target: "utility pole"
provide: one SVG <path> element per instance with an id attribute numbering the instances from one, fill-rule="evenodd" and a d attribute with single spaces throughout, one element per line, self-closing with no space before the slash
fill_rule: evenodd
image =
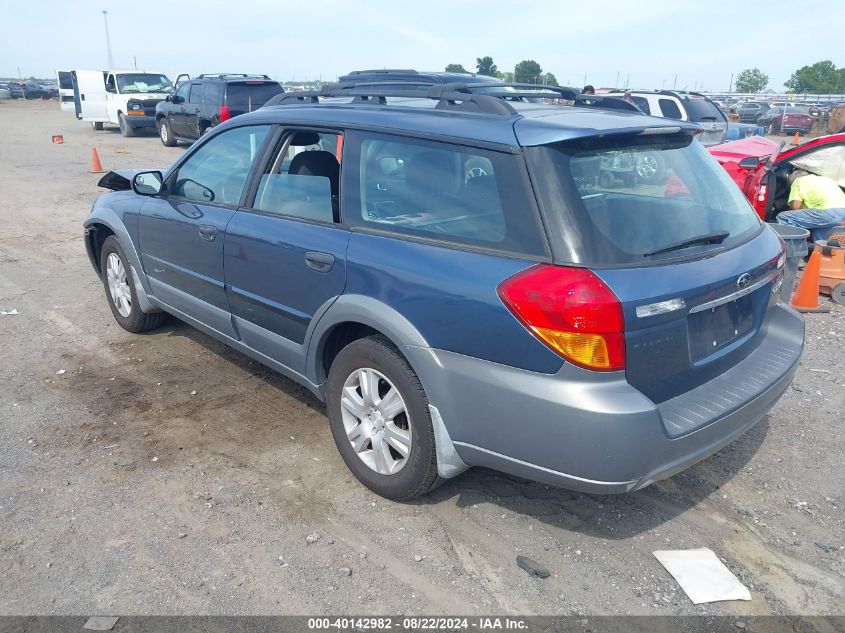
<path id="1" fill-rule="evenodd" d="M 734 76 L 732 72 L 731 77 L 731 78 L 730 78 L 728 94 L 730 94 L 732 93 L 733 81 Z"/>
<path id="2" fill-rule="evenodd" d="M 677 80 L 677 75 L 676 73 L 674 78 L 673 85 L 673 90 L 677 89 L 676 88 Z"/>
<path id="3" fill-rule="evenodd" d="M 614 85 L 614 88 L 618 88 L 619 80 L 619 72 L 617 69 L 616 81 Z"/>
<path id="4" fill-rule="evenodd" d="M 136 71 L 138 67 L 137 64 L 137 57 L 133 55 L 134 70 L 135 69 Z"/>
<path id="5" fill-rule="evenodd" d="M 104 17 L 105 31 L 107 51 L 108 61 L 108 68 L 110 69 L 114 68 L 112 52 L 109 33 L 108 22 L 108 14 L 107 10 L 101 10 Z"/>

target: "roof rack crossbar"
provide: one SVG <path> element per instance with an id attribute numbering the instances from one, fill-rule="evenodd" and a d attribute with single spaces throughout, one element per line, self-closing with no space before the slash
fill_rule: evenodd
<path id="1" fill-rule="evenodd" d="M 228 77 L 251 78 L 258 78 L 265 79 L 269 80 L 271 78 L 265 74 L 257 74 L 235 73 L 204 73 L 197 76 L 196 79 L 209 78 L 223 78 Z"/>

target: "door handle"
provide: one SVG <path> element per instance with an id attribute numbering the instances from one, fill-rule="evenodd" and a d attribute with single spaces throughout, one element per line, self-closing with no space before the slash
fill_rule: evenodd
<path id="1" fill-rule="evenodd" d="M 201 238 L 206 241 L 211 242 L 215 241 L 217 234 L 217 230 L 214 226 L 203 225 L 199 227 L 198 231 Z"/>
<path id="2" fill-rule="evenodd" d="M 333 265 L 335 259 L 333 255 L 321 252 L 306 252 L 305 256 L 305 260 L 308 267 L 318 272 L 329 272 Z"/>

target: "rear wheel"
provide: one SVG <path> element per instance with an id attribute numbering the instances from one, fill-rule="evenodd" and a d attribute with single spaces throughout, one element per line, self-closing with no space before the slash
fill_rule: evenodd
<path id="1" fill-rule="evenodd" d="M 172 147 L 176 145 L 176 140 L 173 136 L 172 129 L 167 118 L 163 117 L 158 120 L 158 132 L 162 144 L 168 147 Z"/>
<path id="2" fill-rule="evenodd" d="M 119 242 L 114 236 L 109 236 L 103 243 L 100 261 L 101 274 L 109 306 L 117 323 L 124 329 L 130 332 L 137 333 L 147 331 L 158 327 L 166 320 L 166 314 L 159 312 L 147 314 L 141 311 L 138 305 L 137 296 L 130 266 Z"/>
<path id="3" fill-rule="evenodd" d="M 396 348 L 382 336 L 371 336 L 353 342 L 341 350 L 330 367 L 327 389 L 327 406 L 331 430 L 338 449 L 347 466 L 360 482 L 377 494 L 393 500 L 406 500 L 428 493 L 442 482 L 437 471 L 434 434 L 426 394 L 416 374 Z"/>
<path id="4" fill-rule="evenodd" d="M 136 130 L 132 127 L 128 123 L 126 115 L 121 113 L 118 117 L 119 119 L 119 124 L 120 132 L 123 137 L 132 137 L 136 136 Z"/>

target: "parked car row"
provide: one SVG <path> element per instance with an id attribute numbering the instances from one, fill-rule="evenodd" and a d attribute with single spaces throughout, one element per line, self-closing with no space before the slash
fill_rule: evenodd
<path id="1" fill-rule="evenodd" d="M 785 260 L 785 245 L 754 213 L 728 175 L 697 140 L 703 132 L 686 108 L 700 98 L 679 99 L 687 117 L 648 116 L 614 94 L 583 98 L 566 89 L 484 82 L 425 84 L 411 91 L 393 81 L 355 81 L 313 92 L 277 94 L 262 107 L 228 119 L 217 108 L 245 107 L 238 89 L 266 79 L 217 77 L 183 82 L 161 107 L 167 142 L 185 103 L 200 111 L 177 132 L 199 139 L 166 170 L 110 172 L 99 184 L 114 191 L 99 198 L 85 222 L 85 245 L 116 323 L 132 333 L 159 328 L 170 313 L 303 385 L 326 403 L 329 425 L 341 457 L 360 482 L 382 496 L 402 501 L 425 493 L 474 465 L 591 493 L 634 491 L 678 472 L 730 443 L 764 417 L 790 385 L 803 348 L 804 320 L 779 300 Z M 207 95 L 220 123 L 198 124 Z M 568 101 L 582 107 L 548 106 L 544 101 Z"/>
<path id="2" fill-rule="evenodd" d="M 6 84 L 0 84 L 0 89 L 8 90 L 8 95 L 4 96 L 0 93 L 0 98 L 23 99 L 47 99 L 58 95 L 53 92 L 53 88 L 49 86 L 43 86 L 37 83 L 29 81 L 13 81 Z"/>

